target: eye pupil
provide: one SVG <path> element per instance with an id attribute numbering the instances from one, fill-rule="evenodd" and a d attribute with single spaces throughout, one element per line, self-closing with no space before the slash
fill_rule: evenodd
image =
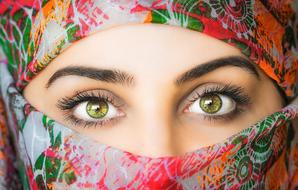
<path id="1" fill-rule="evenodd" d="M 217 95 L 207 95 L 205 96 L 200 99 L 200 106 L 203 111 L 209 114 L 213 114 L 218 112 L 220 110 L 222 106 L 222 102 L 221 98 Z"/>
<path id="2" fill-rule="evenodd" d="M 102 101 L 89 101 L 86 107 L 86 111 L 89 116 L 93 118 L 98 119 L 105 117 L 107 115 L 109 108 L 108 104 L 106 103 L 108 102 Z"/>

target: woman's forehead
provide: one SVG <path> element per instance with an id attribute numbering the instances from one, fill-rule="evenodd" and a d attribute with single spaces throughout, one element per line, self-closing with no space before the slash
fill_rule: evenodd
<path id="1" fill-rule="evenodd" d="M 96 33 L 78 41 L 57 57 L 54 62 L 64 62 L 56 68 L 72 65 L 77 65 L 92 66 L 104 68 L 113 68 L 129 70 L 136 70 L 147 69 L 147 73 L 151 70 L 183 70 L 186 68 L 207 62 L 219 58 L 235 55 L 241 55 L 240 51 L 236 48 L 219 40 L 198 32 L 176 27 L 164 25 L 146 24 L 136 25 L 120 26 L 104 31 Z"/>

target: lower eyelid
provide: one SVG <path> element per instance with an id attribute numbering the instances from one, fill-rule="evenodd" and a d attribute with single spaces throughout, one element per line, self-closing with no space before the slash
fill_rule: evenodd
<path id="1" fill-rule="evenodd" d="M 112 92 L 108 90 L 102 89 L 93 89 L 95 90 L 83 91 L 76 91 L 75 95 L 74 95 L 71 97 L 65 97 L 58 101 L 57 107 L 61 109 L 71 109 L 80 103 L 87 101 L 98 100 L 103 100 L 111 103 L 116 107 L 120 107 L 124 105 L 125 105 L 124 101 Z"/>
<path id="2" fill-rule="evenodd" d="M 92 127 L 111 127 L 121 119 L 123 118 L 121 117 L 117 117 L 108 119 L 104 119 L 100 121 L 85 121 L 77 118 L 72 115 L 65 119 L 72 125 L 75 127 L 81 127 L 85 128 Z"/>
<path id="3" fill-rule="evenodd" d="M 230 113 L 222 115 L 217 115 L 213 116 L 203 115 L 202 116 L 204 120 L 209 120 L 210 122 L 213 121 L 223 122 L 227 122 L 231 121 L 235 119 L 239 116 L 244 112 L 245 112 L 245 110 L 240 108 L 236 108 L 235 110 Z"/>
<path id="4" fill-rule="evenodd" d="M 65 115 L 65 120 L 69 122 L 72 126 L 77 127 L 84 127 L 82 128 L 91 127 L 111 127 L 113 126 L 119 121 L 126 116 L 125 112 L 124 112 L 117 108 L 114 108 L 118 110 L 119 110 L 118 115 L 112 118 L 95 119 L 89 120 L 91 119 L 84 119 L 77 117 L 75 114 L 74 115 L 72 110 L 68 110 Z"/>

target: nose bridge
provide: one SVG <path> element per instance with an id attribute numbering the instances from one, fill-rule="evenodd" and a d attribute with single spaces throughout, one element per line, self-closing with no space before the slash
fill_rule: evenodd
<path id="1" fill-rule="evenodd" d="M 151 93 L 147 93 L 147 97 L 145 101 L 140 105 L 138 113 L 138 123 L 137 121 L 138 129 L 138 134 L 140 134 L 139 138 L 141 142 L 139 144 L 140 146 L 139 153 L 143 155 L 154 157 L 176 155 L 176 148 L 173 142 L 174 141 L 173 136 L 173 123 L 172 114 L 167 102 L 167 98 Z"/>

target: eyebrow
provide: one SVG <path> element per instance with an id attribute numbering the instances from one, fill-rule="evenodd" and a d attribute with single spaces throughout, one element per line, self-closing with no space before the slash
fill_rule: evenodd
<path id="1" fill-rule="evenodd" d="M 223 67 L 230 66 L 238 67 L 248 72 L 249 73 L 254 75 L 258 79 L 260 79 L 260 76 L 253 62 L 241 56 L 229 56 L 231 57 L 227 57 L 221 58 L 204 63 L 197 66 L 191 69 L 180 76 L 176 81 L 176 85 L 181 85 L 189 81 L 191 81 L 215 70 Z"/>
<path id="2" fill-rule="evenodd" d="M 57 80 L 65 76 L 72 76 L 70 75 L 85 77 L 100 81 L 111 83 L 120 84 L 129 86 L 133 86 L 134 82 L 134 78 L 131 74 L 118 70 L 100 69 L 88 67 L 78 66 L 73 66 L 69 67 L 63 68 L 57 71 L 51 76 L 46 85 L 46 88 L 48 88 Z M 176 85 L 181 85 L 189 81 L 195 80 L 195 79 L 207 74 L 217 69 L 228 66 L 232 66 L 241 68 L 257 77 L 257 79 L 260 79 L 260 76 L 253 62 L 243 57 L 239 56 L 230 56 L 232 57 L 227 57 L 214 60 L 201 64 L 191 69 L 180 76 L 176 81 Z"/>
<path id="3" fill-rule="evenodd" d="M 51 76 L 46 85 L 46 88 L 49 88 L 56 80 L 65 76 L 72 76 L 70 75 L 85 77 L 99 81 L 101 81 L 111 83 L 120 84 L 124 85 L 131 86 L 134 84 L 134 77 L 131 75 L 125 72 L 117 70 L 98 69 L 96 68 L 77 66 L 71 66 L 73 67 L 69 67 L 63 68 L 57 71 Z"/>

